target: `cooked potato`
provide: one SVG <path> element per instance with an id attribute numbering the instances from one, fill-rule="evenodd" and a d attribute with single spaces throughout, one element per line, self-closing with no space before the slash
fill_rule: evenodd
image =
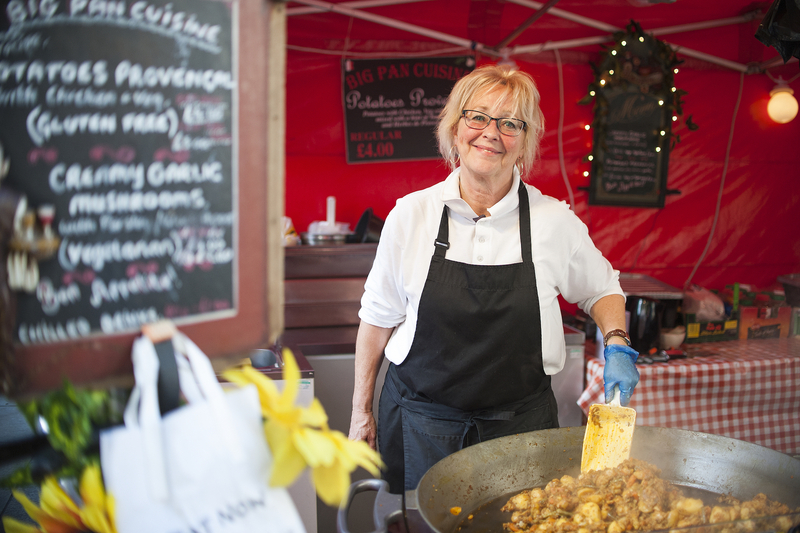
<path id="1" fill-rule="evenodd" d="M 545 487 L 526 490 L 511 497 L 502 509 L 513 512 L 512 521 L 503 524 L 505 530 L 517 533 L 624 533 L 667 529 L 774 516 L 769 528 L 781 533 L 786 533 L 793 523 L 778 515 L 794 512 L 785 505 L 769 500 L 763 493 L 743 503 L 729 495 L 720 495 L 718 504 L 709 506 L 699 499 L 685 496 L 678 487 L 660 478 L 661 471 L 653 465 L 636 459 L 629 459 L 613 469 L 587 472 L 577 478 L 567 475 L 551 480 Z M 746 523 L 739 522 L 724 530 L 733 533 L 752 533 L 752 527 L 748 531 Z"/>

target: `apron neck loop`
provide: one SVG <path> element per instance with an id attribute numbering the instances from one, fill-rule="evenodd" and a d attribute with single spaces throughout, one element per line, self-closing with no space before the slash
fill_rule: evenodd
<path id="1" fill-rule="evenodd" d="M 529 199 L 528 194 L 523 181 L 520 178 L 519 193 L 519 210 L 520 232 L 520 237 L 522 257 L 523 263 L 533 263 L 532 258 L 531 233 Z"/>
<path id="2" fill-rule="evenodd" d="M 445 257 L 446 251 L 450 247 L 449 240 L 448 208 L 446 205 L 445 205 L 443 208 L 438 234 L 434 242 L 435 246 L 434 255 L 443 259 Z"/>
<path id="3" fill-rule="evenodd" d="M 532 263 L 531 231 L 530 220 L 529 197 L 524 184 L 521 179 L 518 192 L 519 200 L 519 220 L 521 248 L 523 263 Z M 448 220 L 449 208 L 445 205 L 442 212 L 438 234 L 434 242 L 435 247 L 434 255 L 444 259 L 446 251 L 450 247 L 449 240 L 449 224 Z"/>

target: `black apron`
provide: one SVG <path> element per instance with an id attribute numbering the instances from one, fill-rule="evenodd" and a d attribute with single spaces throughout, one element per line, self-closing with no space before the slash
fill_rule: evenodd
<path id="1" fill-rule="evenodd" d="M 508 265 L 473 265 L 447 260 L 444 255 L 449 247 L 448 208 L 444 207 L 427 278 L 420 299 L 415 336 L 406 359 L 399 365 L 390 364 L 379 403 L 378 432 L 379 450 L 387 466 L 385 477 L 394 493 L 414 489 L 425 472 L 442 458 L 471 444 L 502 436 L 558 426 L 556 402 L 542 360 L 541 321 L 535 271 L 532 258 L 530 215 L 527 191 L 521 181 L 519 191 L 519 213 L 522 262 Z"/>

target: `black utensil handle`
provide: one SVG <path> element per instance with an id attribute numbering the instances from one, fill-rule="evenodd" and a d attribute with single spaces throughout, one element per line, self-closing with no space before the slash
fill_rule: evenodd
<path id="1" fill-rule="evenodd" d="M 347 527 L 347 517 L 354 497 L 358 494 L 369 490 L 378 492 L 374 503 L 373 518 L 375 529 L 373 533 L 387 533 L 388 525 L 403 519 L 402 495 L 390 494 L 388 482 L 377 479 L 365 479 L 353 483 L 350 487 L 345 501 L 338 511 L 337 518 L 337 529 L 339 533 L 350 533 Z"/>

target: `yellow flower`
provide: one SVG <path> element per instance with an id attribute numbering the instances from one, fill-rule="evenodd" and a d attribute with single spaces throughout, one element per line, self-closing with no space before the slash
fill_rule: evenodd
<path id="1" fill-rule="evenodd" d="M 93 464 L 83 470 L 79 491 L 85 505 L 79 511 L 80 520 L 92 531 L 98 533 L 115 533 L 115 527 L 114 502 L 113 497 L 105 492 L 99 465 Z"/>
<path id="2" fill-rule="evenodd" d="M 350 473 L 359 466 L 364 468 L 377 478 L 380 474 L 380 469 L 383 465 L 379 455 L 365 441 L 352 441 L 339 431 L 326 430 L 319 431 L 319 437 L 328 440 L 328 444 L 324 446 L 317 446 L 314 450 L 331 453 L 327 458 L 320 457 L 317 466 L 312 465 L 312 476 L 318 495 L 322 501 L 331 506 L 343 504 L 350 482 Z"/>
<path id="3" fill-rule="evenodd" d="M 295 405 L 300 379 L 299 369 L 291 351 L 285 348 L 283 352 L 285 386 L 282 392 L 278 391 L 276 384 L 263 374 L 251 367 L 227 371 L 222 375 L 228 380 L 241 386 L 253 383 L 257 387 L 265 422 L 265 437 L 275 459 L 269 482 L 274 486 L 284 487 L 292 484 L 307 466 L 312 469 L 312 476 L 318 496 L 328 505 L 340 505 L 350 484 L 350 473 L 360 465 L 377 477 L 383 465 L 379 455 L 365 443 L 350 441 L 343 433 L 329 429 L 327 415 L 316 397 L 308 408 Z"/>
<path id="4" fill-rule="evenodd" d="M 250 366 L 226 371 L 222 376 L 229 381 L 242 386 L 253 383 L 258 389 L 262 412 L 267 420 L 272 420 L 287 426 L 303 425 L 320 426 L 327 423 L 327 415 L 316 398 L 309 408 L 302 408 L 295 405 L 301 375 L 295 359 L 290 350 L 284 348 L 283 355 L 284 366 L 283 373 L 285 386 L 282 392 L 279 392 L 277 385 L 266 376 Z"/>
<path id="5" fill-rule="evenodd" d="M 85 468 L 81 478 L 79 491 L 84 505 L 80 508 L 59 484 L 55 477 L 47 477 L 40 487 L 40 506 L 30 501 L 24 493 L 16 490 L 11 491 L 31 518 L 39 525 L 40 529 L 7 517 L 3 517 L 3 524 L 7 533 L 77 533 L 87 531 L 98 533 L 115 533 L 113 510 L 113 499 L 104 492 L 99 466 L 95 464 Z"/>
<path id="6" fill-rule="evenodd" d="M 22 491 L 12 490 L 12 494 L 21 504 L 29 516 L 40 526 L 41 530 L 21 523 L 13 519 L 4 517 L 3 522 L 7 532 L 32 532 L 37 531 L 45 533 L 77 533 L 83 530 L 77 515 L 77 507 L 72 500 L 60 486 L 55 478 L 49 477 L 42 483 L 40 495 L 40 507 L 30 501 Z"/>
<path id="7" fill-rule="evenodd" d="M 82 525 L 79 518 L 79 508 L 68 494 L 64 490 L 58 482 L 56 478 L 51 476 L 45 479 L 41 486 L 40 497 L 40 510 L 47 515 L 58 519 L 65 524 L 80 530 Z M 44 525 L 41 521 L 37 520 L 43 527 Z"/>
<path id="8" fill-rule="evenodd" d="M 32 525 L 26 524 L 9 517 L 3 517 L 2 520 L 5 532 L 8 533 L 42 533 L 42 531 L 36 527 Z"/>

